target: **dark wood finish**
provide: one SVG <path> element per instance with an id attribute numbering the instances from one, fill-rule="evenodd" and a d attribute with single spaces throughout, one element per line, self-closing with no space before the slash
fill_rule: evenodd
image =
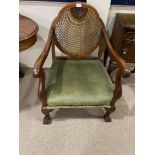
<path id="1" fill-rule="evenodd" d="M 41 111 L 45 116 L 43 120 L 43 124 L 49 124 L 50 122 L 50 112 L 54 111 L 53 110 L 53 109 L 48 110 L 44 108 L 47 106 L 47 99 L 45 89 L 45 73 L 42 67 L 43 67 L 43 65 L 49 53 L 49 52 L 52 42 L 53 29 L 52 26 L 49 32 L 48 39 L 46 43 L 45 47 L 42 53 L 37 60 L 33 68 L 33 75 L 35 78 L 39 78 L 39 79 L 38 96 L 41 102 L 42 102 L 42 106 Z"/>
<path id="2" fill-rule="evenodd" d="M 39 29 L 37 23 L 31 19 L 22 15 L 19 15 L 19 50 L 20 52 L 31 47 L 33 45 L 34 45 L 37 40 L 37 33 Z"/>
<path id="3" fill-rule="evenodd" d="M 51 47 L 52 41 L 53 31 L 53 27 L 51 26 L 49 33 L 47 42 L 46 43 L 45 47 L 43 51 L 37 60 L 33 68 L 33 76 L 36 78 L 41 78 L 42 74 L 41 75 L 42 67 L 49 53 L 49 51 Z"/>
<path id="4" fill-rule="evenodd" d="M 39 83 L 38 92 L 38 96 L 42 103 L 43 103 L 42 106 L 41 112 L 45 115 L 44 119 L 43 120 L 43 124 L 49 124 L 50 122 L 50 114 L 49 113 L 54 110 L 51 110 L 53 109 L 49 110 L 43 108 L 47 106 L 47 97 L 45 91 L 45 73 L 43 69 L 41 69 Z"/>
<path id="5" fill-rule="evenodd" d="M 125 60 L 122 59 L 117 53 L 114 49 L 106 32 L 104 28 L 103 31 L 103 33 L 105 41 L 106 42 L 109 55 L 117 64 L 121 70 L 121 73 L 123 77 L 129 77 L 130 73 L 130 72 L 126 63 Z"/>
<path id="6" fill-rule="evenodd" d="M 35 35 L 33 36 L 32 37 L 27 39 L 28 40 L 21 41 L 19 45 L 20 45 L 19 49 L 21 53 L 24 49 L 25 50 L 29 48 L 35 44 L 37 40 L 37 36 Z"/>
<path id="7" fill-rule="evenodd" d="M 24 77 L 24 75 L 23 71 L 20 70 L 19 73 L 19 77 L 22 78 Z"/>
<path id="8" fill-rule="evenodd" d="M 135 61 L 135 15 L 133 14 L 116 14 L 116 18 L 115 22 L 111 39 L 111 42 L 113 46 L 117 51 L 120 56 L 128 63 L 134 63 Z"/>
<path id="9" fill-rule="evenodd" d="M 115 79 L 115 89 L 113 93 L 113 97 L 111 103 L 111 108 L 105 108 L 106 110 L 106 112 L 104 116 L 105 122 L 111 122 L 111 119 L 110 114 L 116 110 L 115 103 L 121 96 L 122 94 L 122 90 L 121 79 L 122 75 L 120 67 L 117 71 Z"/>
<path id="10" fill-rule="evenodd" d="M 116 17 L 112 34 L 111 38 L 111 42 L 114 48 L 118 53 L 121 58 L 125 60 L 125 61 L 131 65 L 133 65 L 135 62 L 135 15 L 133 14 L 116 14 Z M 117 64 L 116 66 L 114 62 L 113 61 L 115 60 L 111 59 L 110 59 L 109 63 L 108 72 L 109 74 L 114 70 L 117 68 Z"/>
<path id="11" fill-rule="evenodd" d="M 82 59 L 80 58 L 84 58 L 90 56 L 93 51 L 100 45 L 101 39 L 102 41 L 101 34 L 102 28 L 104 28 L 105 27 L 103 22 L 99 16 L 98 12 L 95 9 L 95 8 L 87 4 L 83 3 L 81 3 L 81 7 L 79 8 L 76 7 L 76 3 L 72 3 L 70 4 L 69 4 L 61 10 L 60 11 L 58 15 L 53 22 L 52 26 L 54 30 L 53 37 L 54 42 L 58 49 L 62 52 L 68 56 L 76 59 L 77 58 Z M 62 45 L 67 44 L 64 42 L 65 39 L 67 43 L 70 43 L 70 47 L 67 51 L 66 48 Z M 91 21 L 96 21 L 97 24 L 92 27 L 89 26 L 90 22 Z M 84 22 L 83 21 L 84 19 L 83 18 L 85 17 L 88 10 L 89 7 L 89 13 L 85 20 L 88 20 Z M 72 15 L 77 19 L 75 20 L 73 20 L 73 18 L 70 14 L 71 10 L 72 10 L 74 10 L 74 14 L 73 11 L 72 11 Z M 90 44 L 94 38 L 96 39 L 96 43 L 94 44 Z M 65 32 L 67 33 L 57 33 L 65 29 Z M 78 49 L 79 45 L 80 44 L 76 42 L 79 41 L 82 48 Z M 85 43 L 86 41 L 87 43 L 89 39 L 89 46 L 87 45 L 86 47 Z M 77 37 L 71 37 L 74 36 L 75 36 L 76 31 L 80 32 L 76 35 Z M 70 28 L 73 30 L 69 31 L 68 32 L 69 26 L 73 26 Z M 91 35 L 91 34 L 94 30 L 96 33 L 97 34 Z M 82 31 L 83 30 L 84 30 L 82 34 L 81 31 L 79 31 L 79 25 Z M 69 15 L 68 16 L 64 16 L 67 14 L 64 13 L 68 12 Z M 90 14 L 94 17 L 92 19 L 89 14 Z M 72 20 L 71 25 L 69 23 L 70 20 Z M 85 35 L 84 39 L 80 39 L 82 38 L 83 38 L 83 34 Z M 62 25 L 62 27 L 59 27 L 59 25 Z M 77 39 L 78 35 L 80 38 Z M 91 31 L 91 33 L 90 33 L 89 28 Z M 78 24 L 78 20 L 80 21 Z M 63 34 L 62 36 L 59 34 Z M 80 15 L 77 14 L 80 13 Z M 95 24 L 93 23 L 91 23 L 91 24 Z M 80 51 L 80 52 L 78 51 L 79 49 Z M 73 31 L 74 28 L 74 33 Z M 87 29 L 88 27 L 88 31 Z M 74 46 L 73 44 L 74 42 Z"/>
<path id="12" fill-rule="evenodd" d="M 82 57 L 78 57 L 78 56 L 73 58 L 68 55 L 67 57 L 56 57 L 55 54 L 55 47 L 56 43 L 57 45 L 59 44 L 55 42 L 58 41 L 54 38 L 55 36 L 54 27 L 57 19 L 59 19 L 64 11 L 69 8 L 74 8 L 76 4 L 77 3 L 73 3 L 66 6 L 66 7 L 61 10 L 58 16 L 54 21 L 51 26 L 47 41 L 44 49 L 42 53 L 37 60 L 34 66 L 33 70 L 33 74 L 34 78 L 39 78 L 39 83 L 38 96 L 42 103 L 42 112 L 45 116 L 43 122 L 45 124 L 49 124 L 50 121 L 50 117 L 49 113 L 53 110 L 52 109 L 48 110 L 47 108 L 46 110 L 47 103 L 47 99 L 45 89 L 45 74 L 43 68 L 42 68 L 45 61 L 48 55 L 49 51 L 52 45 L 52 59 L 74 59 L 78 61 L 80 59 L 97 59 L 103 62 L 102 58 L 104 46 L 106 45 L 107 49 L 108 52 L 111 58 L 118 64 L 118 68 L 119 68 L 116 74 L 115 83 L 115 88 L 113 93 L 113 97 L 111 103 L 111 108 L 109 109 L 106 108 L 106 113 L 104 116 L 104 118 L 106 122 L 110 122 L 111 121 L 110 114 L 115 111 L 115 102 L 121 97 L 122 91 L 121 81 L 121 77 L 126 77 L 130 76 L 130 73 L 127 65 L 125 61 L 125 60 L 122 59 L 114 49 L 111 44 L 108 36 L 105 30 L 104 24 L 99 16 L 98 17 L 98 18 L 101 23 L 102 27 L 101 38 L 99 44 L 98 43 L 99 48 L 98 57 L 96 58 L 90 57 L 90 55 Z M 82 3 L 82 7 L 87 8 L 91 7 L 89 6 L 91 5 L 83 4 Z"/>
<path id="13" fill-rule="evenodd" d="M 21 52 L 29 48 L 35 44 L 37 40 L 37 33 L 39 29 L 37 24 L 31 19 L 20 14 L 19 15 L 19 51 Z M 19 73 L 19 77 L 22 78 L 24 77 L 24 74 L 20 69 Z"/>

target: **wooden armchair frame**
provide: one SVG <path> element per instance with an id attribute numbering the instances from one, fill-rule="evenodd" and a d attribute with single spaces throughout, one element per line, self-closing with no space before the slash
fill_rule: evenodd
<path id="1" fill-rule="evenodd" d="M 61 14 L 64 10 L 64 9 L 61 10 L 57 18 L 54 21 L 51 26 L 48 37 L 45 47 L 43 51 L 37 60 L 34 66 L 33 71 L 33 77 L 35 78 L 39 78 L 38 96 L 42 103 L 42 106 L 41 111 L 45 116 L 43 120 L 44 125 L 45 124 L 49 124 L 50 122 L 50 117 L 49 113 L 53 111 L 53 109 L 48 109 L 44 108 L 47 106 L 47 98 L 45 88 L 45 73 L 43 67 L 43 65 L 49 53 L 51 47 L 52 49 L 52 60 L 61 59 L 74 59 L 78 60 L 85 59 L 96 59 L 102 61 L 103 51 L 104 46 L 103 46 L 106 42 L 106 46 L 109 54 L 112 59 L 115 60 L 119 67 L 116 73 L 115 80 L 115 88 L 113 92 L 113 97 L 110 104 L 111 106 L 111 108 L 105 108 L 106 112 L 104 115 L 104 118 L 105 122 L 111 122 L 110 114 L 115 111 L 115 102 L 121 97 L 122 93 L 121 77 L 128 77 L 130 76 L 130 72 L 127 65 L 123 59 L 116 53 L 112 46 L 110 42 L 110 40 L 105 30 L 105 27 L 103 22 L 100 18 L 98 14 L 97 16 L 98 18 L 102 24 L 102 36 L 98 45 L 99 46 L 98 57 L 72 57 L 57 57 L 55 54 L 55 46 L 59 47 L 56 42 L 54 35 L 55 35 L 55 23 Z M 76 3 L 72 3 L 68 5 L 67 4 L 67 8 L 71 8 L 76 6 Z M 91 7 L 94 9 L 92 6 L 85 4 L 82 3 L 82 7 L 87 8 L 87 7 Z"/>

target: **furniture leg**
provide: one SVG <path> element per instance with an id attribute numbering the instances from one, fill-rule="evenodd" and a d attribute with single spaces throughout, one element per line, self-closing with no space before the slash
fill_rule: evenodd
<path id="1" fill-rule="evenodd" d="M 116 110 L 115 106 L 110 107 L 112 108 L 105 108 L 106 110 L 106 114 L 105 112 L 104 118 L 105 122 L 111 122 L 112 121 L 110 115 L 112 113 Z"/>
<path id="2" fill-rule="evenodd" d="M 45 125 L 50 124 L 51 119 L 50 116 L 50 112 L 52 112 L 54 110 L 52 109 L 49 110 L 45 109 L 42 108 L 41 110 L 42 112 L 45 116 L 43 119 L 43 124 L 47 124 Z"/>
<path id="3" fill-rule="evenodd" d="M 43 124 L 50 124 L 50 115 L 49 114 L 45 114 L 45 116 L 43 120 Z"/>
<path id="4" fill-rule="evenodd" d="M 47 105 L 47 98 L 45 90 L 45 73 L 43 69 L 42 69 L 40 73 L 39 84 L 38 90 L 38 94 L 39 98 L 42 103 L 42 106 L 41 111 L 45 116 L 43 120 L 43 124 L 50 124 L 50 112 L 54 111 L 52 110 L 54 109 L 46 109 Z"/>
<path id="5" fill-rule="evenodd" d="M 113 63 L 112 59 L 110 59 L 108 67 L 108 73 L 110 77 L 111 72 L 118 68 L 118 66 L 117 65 Z"/>
<path id="6" fill-rule="evenodd" d="M 106 112 L 104 116 L 105 123 L 106 122 L 111 122 L 112 121 L 110 117 L 110 114 L 114 112 L 116 109 L 115 104 L 117 100 L 121 97 L 122 93 L 121 77 L 121 71 L 119 68 L 116 73 L 115 82 L 115 89 L 113 93 L 114 94 L 112 100 L 110 104 L 111 106 L 111 108 L 105 108 Z"/>
<path id="7" fill-rule="evenodd" d="M 106 48 L 104 55 L 104 67 L 106 64 L 108 56 L 108 52 Z"/>
<path id="8" fill-rule="evenodd" d="M 20 69 L 19 73 L 19 77 L 22 78 L 24 77 L 24 74 Z"/>

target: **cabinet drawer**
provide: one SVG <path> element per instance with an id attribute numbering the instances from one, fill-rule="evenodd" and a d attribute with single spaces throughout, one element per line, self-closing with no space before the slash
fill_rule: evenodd
<path id="1" fill-rule="evenodd" d="M 114 26 L 111 38 L 111 42 L 114 48 L 118 53 L 122 59 L 123 59 L 128 63 L 135 63 L 135 18 L 134 14 L 116 14 L 116 17 Z"/>

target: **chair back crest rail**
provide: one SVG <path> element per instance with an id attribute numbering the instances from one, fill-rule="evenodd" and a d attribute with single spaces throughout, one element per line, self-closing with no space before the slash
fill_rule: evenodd
<path id="1" fill-rule="evenodd" d="M 80 59 L 88 57 L 91 57 L 91 54 L 98 46 L 99 48 L 98 58 L 102 56 L 104 51 L 103 48 L 103 43 L 104 41 L 102 37 L 102 31 L 105 27 L 103 22 L 100 18 L 98 13 L 95 8 L 87 4 L 83 3 L 78 3 L 82 6 L 80 7 L 76 7 L 77 3 L 71 3 L 65 7 L 60 11 L 58 15 L 55 19 L 52 24 L 53 31 L 54 31 L 53 35 L 53 39 L 52 43 L 57 46 L 60 51 L 71 58 L 76 59 Z M 55 58 L 55 51 L 53 46 L 52 48 L 52 54 L 54 60 Z"/>

